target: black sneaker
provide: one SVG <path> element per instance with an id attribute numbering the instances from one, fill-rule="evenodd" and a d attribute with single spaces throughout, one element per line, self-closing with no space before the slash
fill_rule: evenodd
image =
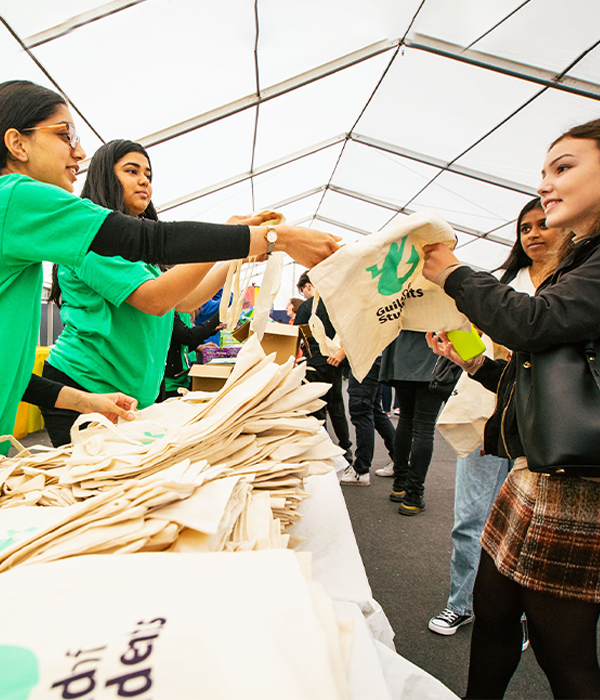
<path id="1" fill-rule="evenodd" d="M 428 626 L 431 631 L 444 636 L 454 635 L 459 627 L 470 623 L 474 620 L 474 615 L 461 615 L 447 608 L 429 621 Z"/>
<path id="2" fill-rule="evenodd" d="M 407 504 L 403 501 L 399 507 L 398 512 L 401 514 L 409 516 L 415 515 L 421 512 L 425 509 L 425 505 L 422 501 L 420 504 Z"/>
<path id="3" fill-rule="evenodd" d="M 389 497 L 391 501 L 398 502 L 403 502 L 406 495 L 406 490 L 399 490 L 401 491 L 392 490 L 392 491 Z"/>

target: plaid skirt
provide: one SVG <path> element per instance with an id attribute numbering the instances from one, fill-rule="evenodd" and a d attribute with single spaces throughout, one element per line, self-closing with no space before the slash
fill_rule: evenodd
<path id="1" fill-rule="evenodd" d="M 499 493 L 481 538 L 483 548 L 493 559 L 500 572 L 524 587 L 562 597 L 600 604 L 600 483 L 577 478 L 560 477 L 533 473 L 526 469 L 512 470 Z"/>

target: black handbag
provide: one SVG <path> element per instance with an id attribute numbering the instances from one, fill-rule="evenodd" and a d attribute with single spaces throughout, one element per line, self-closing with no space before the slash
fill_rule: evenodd
<path id="1" fill-rule="evenodd" d="M 445 401 L 451 396 L 460 377 L 463 371 L 461 367 L 445 357 L 439 357 L 433 370 L 433 377 L 429 384 L 429 390 L 434 393 Z"/>
<path id="2" fill-rule="evenodd" d="M 575 476 L 600 477 L 600 368 L 598 364 L 596 343 L 591 341 L 586 343 L 560 345 L 538 353 L 518 353 L 515 397 L 518 428 L 530 471 Z"/>

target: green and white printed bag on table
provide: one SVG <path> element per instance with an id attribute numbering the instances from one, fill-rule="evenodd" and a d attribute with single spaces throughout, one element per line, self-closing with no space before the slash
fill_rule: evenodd
<path id="1" fill-rule="evenodd" d="M 0 699 L 5 700 L 47 700 L 67 698 L 86 700 L 112 700 L 126 697 L 141 700 L 282 700 L 348 700 L 347 628 L 336 619 L 332 603 L 319 585 L 306 579 L 297 556 L 282 549 L 276 552 L 246 552 L 235 554 L 140 554 L 117 556 L 86 556 L 16 569 L 0 576 L 0 595 L 3 601 L 3 617 L 0 629 Z"/>
<path id="2" fill-rule="evenodd" d="M 425 332 L 457 330 L 470 331 L 471 326 L 467 318 L 457 310 L 455 303 L 440 287 L 422 277 L 423 257 L 422 245 L 443 243 L 452 248 L 456 239 L 453 229 L 435 212 L 425 211 L 407 217 L 399 224 L 368 236 L 357 242 L 345 246 L 308 272 L 310 279 L 322 299 L 357 380 L 362 381 L 377 357 L 397 336 L 402 329 Z M 332 353 L 329 345 L 321 351 L 328 355 Z"/>

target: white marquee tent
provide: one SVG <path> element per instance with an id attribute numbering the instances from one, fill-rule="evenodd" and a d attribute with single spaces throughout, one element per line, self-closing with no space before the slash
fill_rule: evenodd
<path id="1" fill-rule="evenodd" d="M 149 149 L 154 171 L 154 199 L 163 219 L 226 220 L 230 215 L 273 207 L 285 213 L 289 222 L 338 233 L 347 242 L 381 229 L 397 218 L 424 208 L 438 210 L 458 231 L 460 259 L 487 270 L 502 262 L 514 237 L 514 220 L 521 206 L 534 194 L 544 153 L 551 140 L 573 124 L 600 116 L 600 6 L 596 0 L 173 0 L 0 0 L 0 80 L 27 78 L 63 92 L 72 104 L 88 157 L 104 141 L 119 137 L 140 141 Z M 284 306 L 300 270 L 290 263 L 278 307 Z"/>

